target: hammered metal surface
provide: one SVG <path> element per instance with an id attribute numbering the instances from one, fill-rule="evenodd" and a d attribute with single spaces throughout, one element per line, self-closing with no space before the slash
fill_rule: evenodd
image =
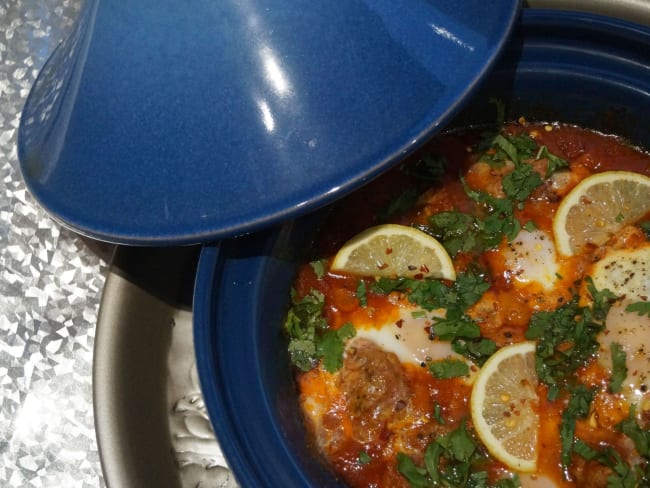
<path id="1" fill-rule="evenodd" d="M 0 487 L 91 487 L 104 486 L 93 422 L 91 378 L 93 346 L 98 307 L 107 270 L 109 247 L 90 243 L 52 221 L 26 191 L 19 172 L 16 151 L 16 136 L 22 107 L 39 70 L 53 49 L 67 34 L 81 6 L 81 0 L 0 0 L 0 383 Z"/>

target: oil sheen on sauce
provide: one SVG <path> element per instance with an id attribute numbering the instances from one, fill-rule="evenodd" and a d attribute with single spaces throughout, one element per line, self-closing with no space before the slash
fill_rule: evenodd
<path id="1" fill-rule="evenodd" d="M 448 343 L 430 340 L 431 315 L 416 313 L 404 295 L 396 292 L 385 295 L 369 292 L 363 306 L 357 294 L 360 278 L 328 272 L 318 277 L 311 264 L 302 265 L 294 285 L 298 298 L 318 289 L 325 297 L 324 315 L 330 328 L 335 329 L 352 322 L 358 334 L 347 344 L 341 369 L 332 374 L 319 367 L 296 375 L 306 425 L 313 441 L 337 475 L 351 486 L 408 487 L 410 483 L 397 471 L 397 453 L 405 453 L 421 465 L 427 444 L 466 421 L 471 431 L 469 405 L 471 378 L 435 379 L 425 366 L 428 361 L 455 356 Z M 459 253 L 453 257 L 457 272 L 476 266 L 486 271 L 490 287 L 467 312 L 480 326 L 482 336 L 494 341 L 498 347 L 522 341 L 532 317 L 536 312 L 553 310 L 573 298 L 577 287 L 584 286 L 584 277 L 609 248 L 634 249 L 648 245 L 647 238 L 638 228 L 630 229 L 596 252 L 567 257 L 560 256 L 554 248 L 552 220 L 561 200 L 578 182 L 590 174 L 610 170 L 625 170 L 650 175 L 650 156 L 614 137 L 571 126 L 512 123 L 503 128 L 509 134 L 526 133 L 551 153 L 567 161 L 568 167 L 545 180 L 514 214 L 521 223 L 532 221 L 535 225 L 510 241 L 504 239 L 496 247 L 477 253 Z M 447 160 L 447 171 L 436 184 L 398 167 L 341 202 L 329 217 L 319 237 L 314 257 L 331 258 L 346 240 L 363 229 L 387 221 L 409 225 L 426 224 L 428 216 L 445 211 L 467 209 L 472 205 L 464 186 L 498 196 L 507 170 L 476 161 L 477 145 L 482 135 L 469 131 L 441 135 L 404 165 L 414 164 L 430 153 Z M 541 383 L 538 390 L 540 422 L 538 441 L 539 458 L 537 472 L 519 476 L 523 486 L 607 486 L 608 467 L 575 456 L 568 471 L 561 468 L 560 424 L 565 403 L 547 400 L 547 387 Z M 629 440 L 615 425 L 626 418 L 632 404 L 643 406 L 645 385 L 636 384 L 638 396 L 607 393 L 605 386 L 594 398 L 588 418 L 577 420 L 575 436 L 590 445 L 612 447 L 625 459 L 636 456 Z M 596 357 L 584 364 L 577 374 L 583 383 L 597 388 L 606 385 L 610 374 L 605 363 Z M 386 218 L 385 208 L 407 191 L 416 196 L 410 207 Z M 510 474 L 507 467 L 487 456 L 483 467 L 492 482 Z M 548 162 L 543 158 L 530 164 L 542 174 Z M 650 323 L 637 339 L 650 345 Z M 643 355 L 644 367 L 650 371 L 650 360 Z"/>

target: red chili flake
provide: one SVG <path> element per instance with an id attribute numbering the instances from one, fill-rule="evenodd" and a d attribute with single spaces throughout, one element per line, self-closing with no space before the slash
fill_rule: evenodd
<path id="1" fill-rule="evenodd" d="M 382 270 L 388 267 L 388 264 L 387 263 L 383 263 L 378 265 L 378 269 Z"/>
<path id="2" fill-rule="evenodd" d="M 392 248 L 386 248 L 385 253 L 388 255 L 392 253 L 393 252 Z"/>
<path id="3" fill-rule="evenodd" d="M 429 272 L 429 268 L 424 264 L 420 266 L 420 271 L 423 273 L 427 273 Z"/>
<path id="4" fill-rule="evenodd" d="M 413 278 L 417 280 L 422 280 L 424 277 L 425 276 L 421 273 L 415 274 Z"/>
<path id="5" fill-rule="evenodd" d="M 403 319 L 399 319 L 395 324 L 398 328 L 402 328 L 403 324 Z"/>

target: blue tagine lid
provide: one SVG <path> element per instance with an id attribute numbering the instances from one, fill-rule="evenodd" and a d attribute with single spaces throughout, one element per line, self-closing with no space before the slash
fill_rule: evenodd
<path id="1" fill-rule="evenodd" d="M 403 158 L 449 121 L 491 68 L 513 27 L 519 8 L 518 0 L 479 1 L 431 0 L 347 0 L 343 2 L 317 2 L 301 0 L 196 0 L 190 3 L 167 0 L 88 0 L 70 36 L 58 47 L 41 72 L 27 100 L 20 123 L 18 151 L 22 174 L 31 193 L 54 218 L 83 235 L 116 243 L 144 245 L 163 245 L 205 242 L 253 231 L 322 206 L 357 188 Z"/>

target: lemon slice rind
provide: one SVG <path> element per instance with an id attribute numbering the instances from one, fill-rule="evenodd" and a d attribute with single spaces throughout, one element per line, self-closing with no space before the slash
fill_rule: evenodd
<path id="1" fill-rule="evenodd" d="M 334 272 L 341 271 L 362 276 L 376 277 L 437 278 L 455 281 L 456 275 L 451 257 L 437 239 L 413 227 L 395 224 L 384 224 L 367 229 L 346 242 L 337 253 L 332 262 L 330 268 Z"/>
<path id="2" fill-rule="evenodd" d="M 634 223 L 646 215 L 650 210 L 650 177 L 637 173 L 626 171 L 607 171 L 589 176 L 576 185 L 563 199 L 553 219 L 553 228 L 557 250 L 566 257 L 577 254 L 589 243 L 598 246 L 603 244 L 613 235 L 625 226 Z"/>
<path id="3" fill-rule="evenodd" d="M 539 417 L 535 410 L 538 400 L 536 392 L 537 380 L 535 369 L 535 341 L 527 341 L 503 347 L 489 358 L 483 366 L 475 379 L 470 400 L 472 420 L 477 434 L 492 456 L 517 472 L 534 472 L 537 467 L 537 432 L 539 428 Z"/>

